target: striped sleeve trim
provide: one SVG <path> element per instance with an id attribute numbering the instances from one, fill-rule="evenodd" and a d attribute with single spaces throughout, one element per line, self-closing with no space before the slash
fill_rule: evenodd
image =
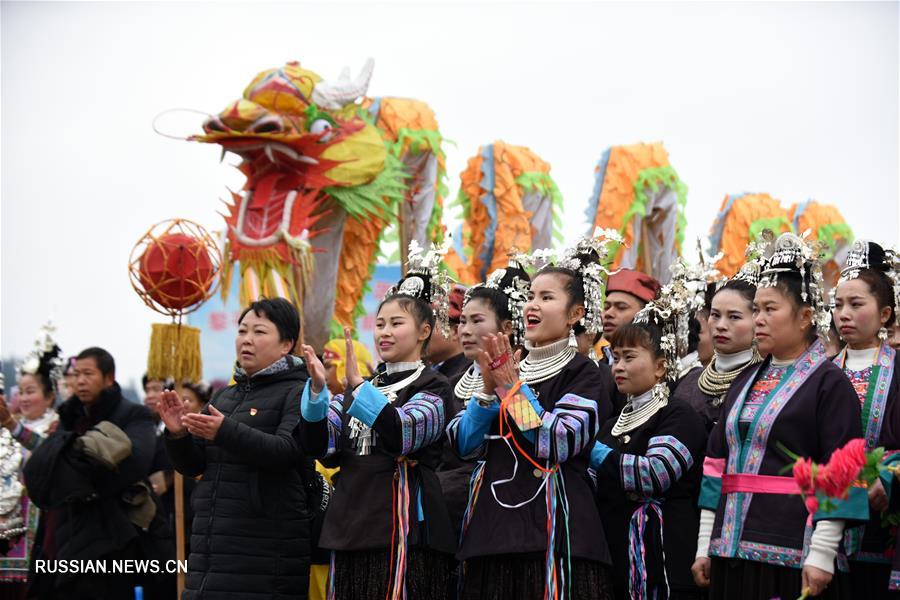
<path id="1" fill-rule="evenodd" d="M 439 440 L 445 426 L 444 405 L 441 397 L 425 392 L 420 392 L 402 406 L 397 409 L 402 431 L 401 454 L 406 455 L 416 451 Z"/>
<path id="2" fill-rule="evenodd" d="M 599 427 L 597 402 L 572 394 L 567 394 L 557 402 L 553 410 L 543 412 L 542 424 L 538 434 L 537 457 L 556 463 L 561 463 L 578 454 L 593 441 Z"/>
<path id="3" fill-rule="evenodd" d="M 328 437 L 328 444 L 325 457 L 330 456 L 337 451 L 342 430 L 343 404 L 343 395 L 340 394 L 333 397 L 329 403 L 327 415 Z"/>
<path id="4" fill-rule="evenodd" d="M 623 489 L 648 497 L 656 496 L 664 493 L 694 465 L 693 457 L 687 447 L 673 436 L 659 436 L 650 439 L 646 455 L 621 454 L 620 469 Z"/>

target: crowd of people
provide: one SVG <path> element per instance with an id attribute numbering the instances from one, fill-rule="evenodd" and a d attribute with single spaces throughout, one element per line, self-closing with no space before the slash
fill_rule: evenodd
<path id="1" fill-rule="evenodd" d="M 449 285 L 436 254 L 418 255 L 376 310 L 375 361 L 348 329 L 322 349 L 304 345 L 297 308 L 284 299 L 258 299 L 243 310 L 238 323 L 233 382 L 213 393 L 203 384 L 144 379 L 145 407 L 122 398 L 111 354 L 92 346 L 66 362 L 48 334 L 19 370 L 17 404 L 0 399 L 0 598 L 118 599 L 175 597 L 175 574 L 39 573 L 35 561 L 174 558 L 176 519 L 188 529 L 184 599 L 323 598 L 356 599 L 783 599 L 807 596 L 841 599 L 900 597 L 900 560 L 895 560 L 898 497 L 892 472 L 813 511 L 788 472 L 797 456 L 824 463 L 835 450 L 860 437 L 869 451 L 884 446 L 886 464 L 900 457 L 900 328 L 894 316 L 900 289 L 897 257 L 875 242 L 855 241 L 836 282 L 824 282 L 817 250 L 807 239 L 787 234 L 754 243 L 743 269 L 729 280 L 680 262 L 666 286 L 638 270 L 606 270 L 608 239 L 588 238 L 565 250 L 518 256 L 470 289 Z M 175 512 L 175 473 L 184 480 L 185 516 Z M 58 385 L 68 390 L 57 404 Z"/>

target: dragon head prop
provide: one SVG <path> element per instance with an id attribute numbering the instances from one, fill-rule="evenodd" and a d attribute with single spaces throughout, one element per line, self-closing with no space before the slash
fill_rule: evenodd
<path id="1" fill-rule="evenodd" d="M 204 134 L 191 138 L 196 141 L 219 144 L 223 150 L 238 154 L 243 160 L 240 169 L 248 178 L 246 188 L 254 191 L 261 185 L 267 193 L 277 193 L 279 189 L 301 186 L 313 191 L 338 186 L 347 187 L 370 183 L 384 168 L 387 151 L 376 127 L 366 122 L 360 115 L 356 101 L 365 95 L 373 66 L 371 59 L 355 80 L 350 80 L 346 70 L 336 82 L 328 82 L 295 62 L 259 73 L 245 89 L 242 96 L 203 124 Z M 263 204 L 272 198 L 268 196 L 256 200 L 253 204 Z"/>
<path id="2" fill-rule="evenodd" d="M 374 66 L 371 58 L 354 79 L 346 68 L 337 80 L 328 81 L 294 61 L 257 74 L 239 97 L 203 124 L 203 134 L 192 136 L 191 141 L 216 144 L 241 158 L 238 168 L 247 178 L 242 191 L 233 194 L 226 213 L 227 235 L 223 293 L 227 293 L 235 264 L 239 264 L 241 299 L 243 306 L 261 296 L 281 296 L 292 300 L 301 312 L 301 339 L 321 349 L 337 327 L 353 324 L 385 230 L 403 219 L 397 212 L 411 205 L 427 215 L 413 214 L 416 219 L 431 222 L 433 212 L 440 214 L 441 140 L 432 112 L 422 102 L 377 98 L 378 106 L 387 106 L 380 117 L 369 108 L 374 101 L 365 97 Z M 426 128 L 431 145 L 398 143 L 398 132 L 414 137 Z M 422 199 L 423 178 L 427 179 L 432 195 Z"/>

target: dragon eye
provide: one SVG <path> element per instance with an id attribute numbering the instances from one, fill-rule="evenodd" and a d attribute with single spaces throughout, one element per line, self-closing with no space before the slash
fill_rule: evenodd
<path id="1" fill-rule="evenodd" d="M 203 128 L 207 133 L 212 132 L 225 132 L 227 129 L 218 116 L 216 116 L 209 119 L 203 124 Z"/>
<path id="2" fill-rule="evenodd" d="M 249 129 L 254 133 L 277 133 L 282 131 L 283 127 L 280 119 L 276 117 L 263 117 L 255 122 Z"/>
<path id="3" fill-rule="evenodd" d="M 333 129 L 333 125 L 329 120 L 320 118 L 315 120 L 310 124 L 309 128 L 310 134 L 325 134 L 318 140 L 322 142 L 327 142 L 333 137 L 333 133 L 324 133 Z"/>

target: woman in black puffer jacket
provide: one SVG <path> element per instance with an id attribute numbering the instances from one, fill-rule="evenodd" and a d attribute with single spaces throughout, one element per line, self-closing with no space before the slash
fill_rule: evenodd
<path id="1" fill-rule="evenodd" d="M 166 446 L 174 467 L 187 477 L 202 475 L 190 499 L 194 513 L 184 600 L 206 600 L 303 599 L 307 598 L 310 556 L 310 522 L 302 470 L 307 463 L 291 434 L 300 419 L 298 400 L 308 376 L 304 362 L 290 354 L 300 328 L 296 308 L 284 299 L 265 299 L 252 303 L 241 315 L 236 342 L 237 362 L 234 384 L 217 393 L 200 414 L 189 414 L 175 393 L 166 392 L 160 404 L 160 414 L 167 427 Z"/>

